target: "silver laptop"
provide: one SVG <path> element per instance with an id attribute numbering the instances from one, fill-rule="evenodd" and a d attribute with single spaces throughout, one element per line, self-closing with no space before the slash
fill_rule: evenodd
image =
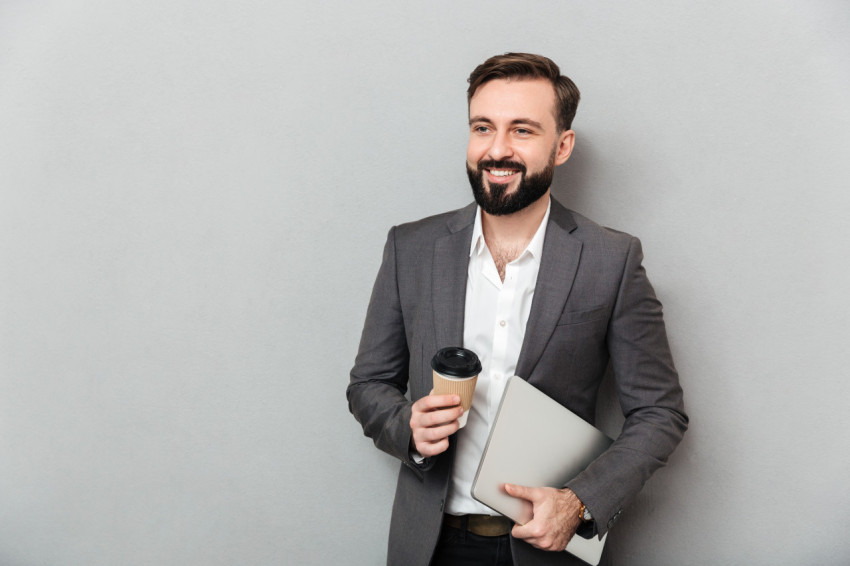
<path id="1" fill-rule="evenodd" d="M 472 497 L 519 524 L 524 524 L 532 518 L 532 506 L 530 502 L 509 496 L 502 487 L 506 483 L 535 487 L 544 486 L 561 488 L 611 445 L 613 441 L 606 435 L 518 376 L 512 376 L 508 381 L 471 489 Z M 601 540 L 597 537 L 585 538 L 576 534 L 565 550 L 592 565 L 598 565 L 607 533 Z"/>

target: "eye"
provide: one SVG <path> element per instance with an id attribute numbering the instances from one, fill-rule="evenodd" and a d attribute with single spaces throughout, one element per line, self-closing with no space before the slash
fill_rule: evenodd
<path id="1" fill-rule="evenodd" d="M 529 130 L 524 128 L 519 128 L 514 131 L 520 136 L 528 136 L 532 134 L 533 133 Z"/>
<path id="2" fill-rule="evenodd" d="M 489 132 L 490 131 L 488 127 L 484 125 L 476 125 L 472 127 L 473 132 L 480 134 L 485 134 Z"/>

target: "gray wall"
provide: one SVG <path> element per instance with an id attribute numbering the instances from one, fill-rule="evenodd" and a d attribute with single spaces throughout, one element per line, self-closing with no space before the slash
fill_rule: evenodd
<path id="1" fill-rule="evenodd" d="M 555 59 L 582 89 L 575 154 L 557 176 L 555 194 L 580 213 L 643 238 L 647 268 L 662 300 L 693 426 L 668 466 L 654 477 L 609 537 L 616 564 L 835 564 L 850 561 L 846 530 L 850 512 L 849 365 L 850 213 L 850 5 L 844 1 L 561 2 L 237 2 L 180 0 L 43 2 L 0 1 L 0 539 L 0 565 L 380 564 L 383 559 L 396 464 L 371 446 L 347 411 L 344 392 L 386 231 L 391 225 L 463 205 L 471 199 L 462 166 L 466 140 L 465 78 L 486 56 L 510 50 L 541 52 Z M 600 407 L 606 428 L 615 432 L 619 422 L 609 387 Z"/>

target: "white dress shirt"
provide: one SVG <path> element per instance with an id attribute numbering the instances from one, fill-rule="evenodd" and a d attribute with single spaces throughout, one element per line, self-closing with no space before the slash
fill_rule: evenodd
<path id="1" fill-rule="evenodd" d="M 470 494 L 471 486 L 508 378 L 515 373 L 534 293 L 551 205 L 551 200 L 541 223 L 526 249 L 505 267 L 505 279 L 503 283 L 484 239 L 481 222 L 481 208 L 477 210 L 470 250 L 465 305 L 463 347 L 477 353 L 483 368 L 478 378 L 466 426 L 457 433 L 457 449 L 446 508 L 449 514 L 496 514 L 493 510 L 474 500 Z"/>

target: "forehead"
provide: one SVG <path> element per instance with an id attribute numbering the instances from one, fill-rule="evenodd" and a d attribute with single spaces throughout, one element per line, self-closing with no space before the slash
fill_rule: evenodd
<path id="1" fill-rule="evenodd" d="M 470 119 L 483 118 L 492 121 L 513 120 L 525 118 L 531 119 L 541 123 L 555 125 L 555 93 L 551 83 L 543 79 L 498 79 L 487 82 L 477 89 L 469 104 L 469 111 Z"/>

